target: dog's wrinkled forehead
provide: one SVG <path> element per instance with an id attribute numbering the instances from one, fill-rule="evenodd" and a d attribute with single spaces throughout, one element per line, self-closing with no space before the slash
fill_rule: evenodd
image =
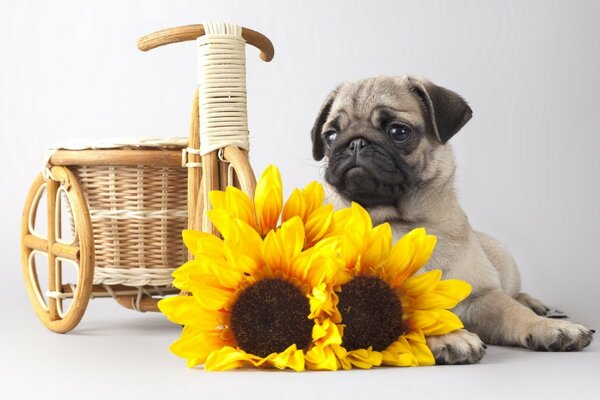
<path id="1" fill-rule="evenodd" d="M 377 77 L 349 83 L 342 85 L 338 90 L 330 111 L 328 121 L 335 119 L 342 125 L 351 121 L 361 120 L 366 121 L 377 119 L 379 113 L 390 112 L 412 124 L 419 127 L 423 124 L 422 111 L 423 107 L 419 99 L 411 90 L 411 86 L 407 76 L 401 77 Z"/>

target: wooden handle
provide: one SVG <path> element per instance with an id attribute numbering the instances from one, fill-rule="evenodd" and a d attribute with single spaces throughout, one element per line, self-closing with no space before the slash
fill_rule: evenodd
<path id="1" fill-rule="evenodd" d="M 141 37 L 138 41 L 138 48 L 143 51 L 147 51 L 168 44 L 186 41 L 194 40 L 205 34 L 205 30 L 202 24 L 189 25 L 171 28 L 166 29 L 151 33 Z M 247 28 L 242 28 L 242 36 L 247 42 L 260 50 L 261 52 L 260 56 L 262 60 L 268 62 L 272 60 L 274 56 L 274 48 L 272 43 L 267 37 L 260 33 Z"/>

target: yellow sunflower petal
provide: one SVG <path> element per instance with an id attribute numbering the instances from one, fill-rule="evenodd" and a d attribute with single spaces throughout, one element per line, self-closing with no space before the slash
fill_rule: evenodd
<path id="1" fill-rule="evenodd" d="M 277 233 L 273 230 L 268 233 L 264 239 L 261 247 L 262 249 L 262 257 L 264 260 L 266 266 L 272 269 L 279 269 L 283 266 L 285 257 L 283 249 L 284 249 L 284 245 L 281 240 L 281 236 L 276 234 Z"/>
<path id="2" fill-rule="evenodd" d="M 306 207 L 305 210 L 304 218 L 305 222 L 312 213 L 323 205 L 324 197 L 324 191 L 323 187 L 319 182 L 313 181 L 306 186 L 302 189 L 302 193 L 305 200 Z"/>
<path id="3" fill-rule="evenodd" d="M 328 288 L 326 283 L 323 282 L 312 288 L 312 292 L 308 294 L 311 312 L 308 318 L 314 319 L 324 314 L 331 316 L 336 314 L 337 295 L 329 288 Z M 316 339 L 313 332 L 313 338 Z"/>
<path id="4" fill-rule="evenodd" d="M 354 229 L 357 231 L 363 236 L 367 234 L 372 228 L 372 222 L 369 213 L 360 205 L 358 203 L 352 202 L 351 207 L 351 211 L 352 213 L 350 222 L 352 225 L 347 228 Z"/>
<path id="5" fill-rule="evenodd" d="M 410 303 L 411 308 L 416 309 L 430 310 L 435 309 L 449 309 L 453 308 L 470 294 L 471 290 L 471 285 L 466 282 L 459 280 L 441 280 L 429 291 L 413 298 Z"/>
<path id="6" fill-rule="evenodd" d="M 263 236 L 276 227 L 281 213 L 283 200 L 282 196 L 282 183 L 279 171 L 275 166 L 271 165 L 262 174 L 256 187 L 254 202 L 255 202 L 257 222 L 260 234 Z"/>
<path id="7" fill-rule="evenodd" d="M 196 291 L 199 284 L 203 286 L 210 285 L 220 287 L 224 287 L 222 278 L 215 273 L 215 265 L 222 265 L 222 261 L 219 259 L 204 255 L 203 255 L 186 263 L 177 269 L 172 273 L 174 286 L 180 289 L 191 292 Z M 236 285 L 230 286 L 235 288 Z"/>
<path id="8" fill-rule="evenodd" d="M 425 337 L 421 331 L 410 331 L 400 337 L 382 353 L 383 357 L 382 364 L 396 366 L 426 366 L 435 364 L 435 360 L 428 346 L 427 346 Z"/>
<path id="9" fill-rule="evenodd" d="M 339 345 L 332 345 L 334 346 L 330 346 L 330 347 L 334 352 L 339 364 L 338 368 L 341 368 L 345 370 L 348 370 L 352 368 L 352 364 L 348 358 L 347 359 L 348 352 L 343 346 Z"/>
<path id="10" fill-rule="evenodd" d="M 298 216 L 303 219 L 306 209 L 306 205 L 303 193 L 298 189 L 294 189 L 292 193 L 286 202 L 283 208 L 282 215 L 282 223 L 290 219 L 295 216 Z"/>
<path id="11" fill-rule="evenodd" d="M 222 257 L 222 241 L 214 235 L 208 233 L 195 230 L 188 230 L 190 229 L 182 231 L 182 237 L 185 244 L 189 251 L 194 255 L 205 253 L 208 253 L 215 257 Z"/>
<path id="12" fill-rule="evenodd" d="M 198 265 L 204 266 L 205 274 L 199 275 L 202 276 L 205 281 L 210 277 L 214 277 L 219 286 L 226 289 L 237 288 L 244 279 L 244 270 L 236 267 L 240 264 L 238 263 L 233 263 L 228 260 L 224 260 L 214 259 L 208 256 L 201 255 L 195 259 Z M 211 283 L 215 281 L 214 279 L 210 279 Z M 241 258 L 239 261 L 243 261 Z"/>
<path id="13" fill-rule="evenodd" d="M 323 237 L 328 231 L 334 217 L 333 206 L 329 204 L 317 209 L 310 213 L 306 220 L 305 228 L 307 240 L 307 245 L 311 246 Z"/>
<path id="14" fill-rule="evenodd" d="M 233 222 L 234 218 L 230 212 L 225 209 L 212 209 L 207 211 L 208 217 L 212 223 L 223 237 L 224 238 L 229 238 L 229 230 Z"/>
<path id="15" fill-rule="evenodd" d="M 329 237 L 339 237 L 339 257 L 345 265 L 346 270 L 353 274 L 361 274 L 364 263 L 362 257 L 364 251 L 370 249 L 366 240 L 372 229 L 372 223 L 369 215 L 366 210 L 356 203 L 352 203 L 351 208 L 341 210 L 335 213 L 333 227 L 328 234 Z M 369 254 L 373 256 L 382 250 L 376 248 Z M 386 228 L 382 228 L 382 231 Z"/>
<path id="16" fill-rule="evenodd" d="M 236 272 L 235 278 L 238 284 L 243 281 L 251 279 L 255 274 L 260 265 L 261 261 L 247 254 L 240 252 L 238 247 L 234 247 L 230 246 L 226 243 L 224 248 L 227 259 L 227 266 L 224 268 L 229 268 Z M 215 269 L 219 267 L 215 264 Z M 236 285 L 228 287 L 235 287 Z"/>
<path id="17" fill-rule="evenodd" d="M 327 328 L 316 322 L 313 326 L 312 333 L 312 337 L 314 341 L 321 339 L 327 335 Z"/>
<path id="18" fill-rule="evenodd" d="M 404 335 L 401 335 L 398 339 L 382 352 L 382 364 L 386 365 L 404 367 L 418 366 L 418 362 L 417 357 L 413 354 L 411 346 Z"/>
<path id="19" fill-rule="evenodd" d="M 382 360 L 382 356 L 380 352 L 374 351 L 370 348 L 366 349 L 362 349 L 356 350 L 349 352 L 348 357 L 353 365 L 359 368 L 368 369 L 372 367 L 381 365 Z"/>
<path id="20" fill-rule="evenodd" d="M 256 226 L 254 207 L 251 199 L 246 194 L 236 187 L 228 186 L 225 191 L 214 190 L 209 193 L 209 199 L 213 209 L 225 212 L 233 217 L 242 219 L 247 223 L 253 226 Z"/>
<path id="21" fill-rule="evenodd" d="M 208 371 L 224 371 L 243 367 L 248 363 L 254 361 L 254 357 L 239 349 L 230 346 L 226 346 L 212 352 L 207 356 L 204 368 Z"/>
<path id="22" fill-rule="evenodd" d="M 442 270 L 432 270 L 427 272 L 417 275 L 411 277 L 405 281 L 400 285 L 399 289 L 411 295 L 419 295 L 423 293 L 431 291 L 440 281 L 442 277 Z"/>
<path id="23" fill-rule="evenodd" d="M 332 282 L 344 276 L 340 272 L 342 269 L 342 264 L 340 264 L 340 260 L 330 253 L 322 251 L 309 258 L 308 267 L 306 271 L 305 280 L 311 287 L 315 287 L 324 282 Z"/>
<path id="24" fill-rule="evenodd" d="M 219 310 L 225 308 L 233 299 L 234 290 L 224 288 L 214 284 L 214 282 L 207 283 L 206 280 L 199 281 L 199 280 L 192 279 L 190 287 L 192 293 L 201 307 L 211 310 Z"/>
<path id="25" fill-rule="evenodd" d="M 189 291 L 190 289 L 190 276 L 192 273 L 196 273 L 201 270 L 199 264 L 194 260 L 192 260 L 187 262 L 175 270 L 172 274 L 173 278 L 173 285 L 179 289 Z"/>
<path id="26" fill-rule="evenodd" d="M 288 368 L 292 369 L 296 371 L 303 371 L 305 368 L 305 358 L 303 350 L 298 350 L 295 344 L 293 344 L 282 352 L 276 354 L 269 357 L 269 364 L 279 369 L 283 369 Z"/>
<path id="27" fill-rule="evenodd" d="M 357 275 L 360 273 L 359 269 L 361 264 L 360 263 L 360 251 L 361 249 L 360 244 L 353 240 L 348 236 L 344 236 L 340 238 L 339 247 L 339 252 L 338 256 L 344 266 L 344 269 L 349 273 L 353 275 Z"/>
<path id="28" fill-rule="evenodd" d="M 236 218 L 232 220 L 231 224 L 229 227 L 229 235 L 225 239 L 226 244 L 233 247 L 237 250 L 236 251 L 250 257 L 258 263 L 261 263 L 262 258 L 261 251 L 262 241 L 261 237 L 255 229 L 244 221 Z"/>
<path id="29" fill-rule="evenodd" d="M 352 202 L 351 207 L 339 210 L 334 213 L 333 222 L 332 226 L 328 233 L 329 236 L 344 235 L 349 235 L 355 240 L 359 240 L 361 244 L 366 234 L 372 229 L 372 221 L 367 211 L 363 207 L 356 203 Z"/>
<path id="30" fill-rule="evenodd" d="M 336 288 L 349 281 L 351 277 L 349 273 L 345 268 L 345 260 L 340 256 L 341 252 L 341 242 L 339 237 L 334 236 L 319 240 L 313 247 L 303 252 L 294 261 L 294 267 L 298 274 L 302 273 L 305 278 L 311 287 L 316 287 L 325 282 L 329 283 L 329 287 Z"/>
<path id="31" fill-rule="evenodd" d="M 425 265 L 430 258 L 435 246 L 437 239 L 434 235 L 424 235 L 418 237 L 415 241 L 418 251 L 416 252 L 411 264 L 410 270 L 418 271 L 423 265 Z"/>
<path id="32" fill-rule="evenodd" d="M 171 322 L 182 325 L 190 326 L 207 331 L 213 330 L 218 327 L 224 325 L 225 321 L 224 315 L 218 311 L 203 309 L 198 303 L 194 297 L 190 296 L 174 296 L 160 300 L 158 306 L 160 310 Z"/>
<path id="33" fill-rule="evenodd" d="M 389 277 L 388 280 L 394 288 L 399 285 L 406 279 L 411 276 L 421 268 L 429 259 L 432 253 L 436 243 L 436 237 L 432 235 L 427 235 L 423 228 L 419 228 L 413 230 L 403 237 L 392 247 L 388 261 L 385 265 L 385 269 Z"/>
<path id="34" fill-rule="evenodd" d="M 329 319 L 326 319 L 322 322 L 315 321 L 312 333 L 313 341 L 318 343 L 320 346 L 339 345 L 342 343 L 342 336 L 340 331 L 340 327 Z"/>
<path id="35" fill-rule="evenodd" d="M 413 331 L 406 334 L 405 337 L 408 343 L 411 347 L 412 354 L 414 355 L 417 361 L 417 366 L 428 366 L 435 365 L 435 359 L 429 347 L 427 346 L 426 339 L 422 331 Z"/>
<path id="36" fill-rule="evenodd" d="M 361 268 L 361 272 L 370 272 L 380 267 L 388 258 L 391 250 L 392 234 L 390 224 L 386 223 L 376 227 L 370 231 L 365 239 L 366 243 L 366 249 L 362 255 Z"/>
<path id="37" fill-rule="evenodd" d="M 333 222 L 328 232 L 328 236 L 332 236 L 343 235 L 346 231 L 346 226 L 350 218 L 351 218 L 352 212 L 350 208 L 342 208 L 342 209 L 335 211 L 334 214 Z"/>
<path id="38" fill-rule="evenodd" d="M 381 353 L 374 350 L 370 347 L 366 349 L 359 349 L 350 351 L 346 351 L 344 361 L 340 360 L 343 369 L 349 369 L 353 366 L 363 369 L 369 369 L 375 366 L 381 365 L 383 358 Z M 343 353 L 339 351 L 338 356 Z"/>
<path id="39" fill-rule="evenodd" d="M 170 350 L 176 355 L 188 360 L 188 367 L 192 367 L 204 363 L 209 354 L 210 354 L 228 344 L 217 334 L 211 333 L 199 333 L 191 335 L 184 335 L 170 346 Z"/>
<path id="40" fill-rule="evenodd" d="M 289 265 L 294 257 L 300 254 L 304 246 L 305 238 L 304 226 L 300 217 L 293 217 L 281 225 L 281 227 L 274 233 L 279 236 L 283 245 L 284 259 L 285 263 Z"/>
<path id="41" fill-rule="evenodd" d="M 227 207 L 230 212 L 232 212 L 233 216 L 242 220 L 251 226 L 256 227 L 256 220 L 254 206 L 251 199 L 241 190 L 233 186 L 228 186 L 225 193 L 226 197 Z"/>
<path id="42" fill-rule="evenodd" d="M 332 348 L 327 346 L 315 346 L 307 352 L 305 356 L 306 364 L 307 368 L 313 370 L 323 370 L 336 371 L 338 368 L 338 361 L 336 356 Z"/>
<path id="43" fill-rule="evenodd" d="M 386 350 L 382 352 L 382 365 L 392 366 L 399 367 L 412 367 L 419 366 L 418 362 L 415 355 L 411 352 L 405 353 L 396 353 L 392 351 Z"/>
<path id="44" fill-rule="evenodd" d="M 305 240 L 303 224 L 299 217 L 294 217 L 282 224 L 280 229 L 270 231 L 264 239 L 260 248 L 265 267 L 263 269 L 266 274 L 281 278 L 294 280 L 297 283 L 301 284 L 305 277 L 305 272 L 304 268 L 298 270 L 299 264 L 298 259 L 305 259 L 307 255 L 301 255 Z"/>
<path id="45" fill-rule="evenodd" d="M 416 331 L 422 330 L 423 333 L 427 336 L 443 335 L 464 327 L 458 316 L 447 310 L 416 310 L 406 321 L 411 330 Z"/>
<path id="46" fill-rule="evenodd" d="M 213 209 L 221 209 L 226 210 L 228 209 L 227 204 L 226 195 L 224 191 L 217 190 L 213 190 L 209 192 L 209 200 Z"/>
<path id="47" fill-rule="evenodd" d="M 224 347 L 209 354 L 205 364 L 205 369 L 209 371 L 224 371 L 251 365 L 258 367 L 268 365 L 280 369 L 290 368 L 296 371 L 303 371 L 305 363 L 304 354 L 302 351 L 297 349 L 294 343 L 281 353 L 274 353 L 264 358 L 245 352 L 243 350 L 229 346 Z"/>

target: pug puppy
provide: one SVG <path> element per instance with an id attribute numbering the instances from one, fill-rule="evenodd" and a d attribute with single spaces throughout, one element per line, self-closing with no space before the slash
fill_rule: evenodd
<path id="1" fill-rule="evenodd" d="M 549 310 L 542 302 L 520 291 L 520 278 L 515 262 L 503 246 L 493 238 L 472 228 L 458 202 L 454 187 L 455 167 L 453 152 L 448 142 L 471 118 L 472 110 L 458 94 L 427 81 L 410 76 L 396 77 L 378 77 L 341 85 L 328 96 L 319 113 L 312 130 L 313 157 L 324 161 L 326 181 L 337 195 L 339 205 L 348 206 L 353 200 L 368 210 L 375 224 L 390 222 L 396 240 L 414 228 L 423 227 L 438 238 L 435 250 L 424 270 L 441 269 L 445 279 L 461 279 L 472 284 L 472 294 L 453 310 L 463 321 L 466 328 L 446 335 L 427 338 L 437 364 L 454 364 L 475 363 L 484 355 L 485 344 L 516 346 L 542 351 L 578 351 L 589 345 L 594 331 L 568 321 L 548 318 L 543 315 Z"/>

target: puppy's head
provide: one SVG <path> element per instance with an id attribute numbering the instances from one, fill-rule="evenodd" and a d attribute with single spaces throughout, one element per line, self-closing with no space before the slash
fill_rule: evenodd
<path id="1" fill-rule="evenodd" d="M 408 76 L 398 77 L 378 77 L 341 85 L 330 94 L 324 103 L 312 129 L 313 155 L 316 160 L 326 159 L 325 179 L 343 197 L 367 207 L 394 206 L 412 189 L 437 181 L 450 168 L 453 174 L 454 168 L 451 152 L 445 144 L 471 117 L 472 111 L 463 99 L 455 93 L 426 81 Z"/>

